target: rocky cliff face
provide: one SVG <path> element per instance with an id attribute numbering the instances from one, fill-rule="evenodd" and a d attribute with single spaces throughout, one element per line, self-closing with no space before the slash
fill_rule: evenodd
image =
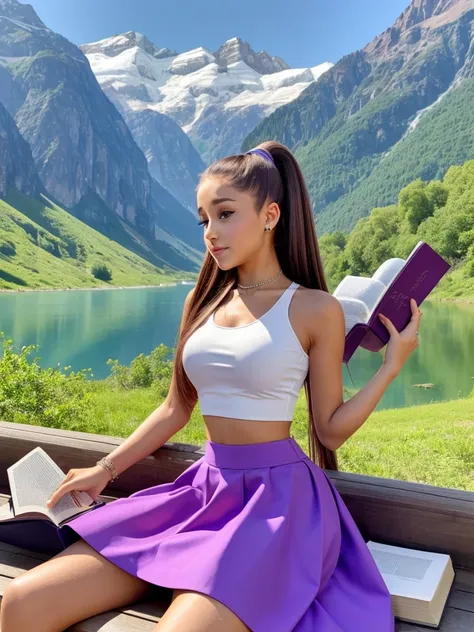
<path id="1" fill-rule="evenodd" d="M 205 170 L 205 165 L 189 138 L 171 118 L 154 110 L 147 108 L 142 110 L 127 110 L 123 112 L 124 118 L 135 140 L 147 158 L 150 174 L 192 213 L 194 219 L 196 216 L 196 189 L 200 174 Z"/>
<path id="2" fill-rule="evenodd" d="M 26 195 L 36 197 L 40 195 L 44 190 L 37 172 L 30 148 L 19 132 L 13 119 L 0 102 L 0 198 L 6 196 L 8 187 L 14 188 Z"/>
<path id="3" fill-rule="evenodd" d="M 10 111 L 23 138 L 29 143 L 39 175 L 46 189 L 60 204 L 73 212 L 79 207 L 78 215 L 84 214 L 84 202 L 96 196 L 120 218 L 134 227 L 147 239 L 154 241 L 159 227 L 159 213 L 151 193 L 152 183 L 146 158 L 134 140 L 123 118 L 101 89 L 91 70 L 87 59 L 80 49 L 45 26 L 30 6 L 21 4 L 15 0 L 0 0 L 0 99 Z M 188 230 L 180 237 L 193 239 Z M 160 187 L 155 188 L 155 195 L 159 195 Z M 181 206 L 181 214 L 188 214 Z"/>
<path id="4" fill-rule="evenodd" d="M 22 135 L 30 145 L 39 174 L 47 190 L 64 206 L 71 208 L 78 204 L 89 188 L 95 191 L 120 217 L 153 230 L 149 175 L 145 158 L 134 142 L 123 119 L 101 91 L 82 52 L 64 38 L 47 29 L 35 15 L 33 9 L 12 0 L 4 0 L 0 8 L 3 14 L 0 20 L 0 54 L 8 59 L 4 67 L 23 100 L 12 113 Z M 2 87 L 0 87 L 0 100 L 3 100 Z"/>
<path id="5" fill-rule="evenodd" d="M 369 213 L 374 206 L 395 202 L 399 188 L 416 177 L 435 178 L 451 164 L 470 158 L 469 143 L 463 143 L 469 112 L 458 107 L 452 119 L 453 127 L 449 144 L 442 142 L 440 131 L 425 132 L 431 138 L 427 145 L 430 155 L 409 162 L 407 156 L 397 151 L 396 178 L 386 168 L 376 185 L 370 179 L 373 173 L 389 164 L 391 153 L 414 132 L 418 133 L 439 112 L 450 104 L 456 90 L 469 88 L 474 68 L 474 0 L 414 0 L 392 26 L 361 50 L 342 59 L 316 83 L 308 87 L 297 100 L 279 109 L 260 124 L 243 142 L 243 150 L 269 137 L 279 139 L 296 151 L 306 175 L 320 230 L 331 229 L 349 230 L 357 219 Z"/>
<path id="6" fill-rule="evenodd" d="M 474 8 L 474 0 L 413 0 L 409 7 L 404 11 L 391 27 L 378 36 L 363 49 L 373 63 L 379 63 L 392 56 L 401 55 L 406 58 L 426 48 L 432 39 L 438 40 L 440 34 L 438 30 L 456 22 L 465 14 Z"/>
<path id="7" fill-rule="evenodd" d="M 221 68 L 226 68 L 230 65 L 241 61 L 260 74 L 264 75 L 278 72 L 289 69 L 291 67 L 279 57 L 270 56 L 266 51 L 255 52 L 249 44 L 240 38 L 236 37 L 229 40 L 217 50 L 214 56 Z"/>

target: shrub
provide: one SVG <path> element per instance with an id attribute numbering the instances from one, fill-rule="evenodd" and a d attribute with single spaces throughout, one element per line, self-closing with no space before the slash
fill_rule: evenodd
<path id="1" fill-rule="evenodd" d="M 141 354 L 132 360 L 130 367 L 119 364 L 118 360 L 110 359 L 106 362 L 111 368 L 111 374 L 107 379 L 114 388 L 125 389 L 142 388 L 153 387 L 159 396 L 166 397 L 170 386 L 173 368 L 173 361 L 171 357 L 175 350 L 161 344 L 147 356 Z"/>
<path id="2" fill-rule="evenodd" d="M 108 281 L 112 280 L 112 271 L 104 264 L 94 264 L 91 269 L 92 275 L 99 280 Z"/>
<path id="3" fill-rule="evenodd" d="M 35 345 L 23 346 L 19 353 L 14 352 L 11 339 L 6 339 L 3 332 L 0 332 L 0 343 L 3 343 L 3 355 L 0 359 L 0 418 L 7 421 L 74 430 L 86 430 L 88 417 L 90 413 L 90 395 L 87 391 L 86 369 L 76 372 L 70 371 L 70 367 L 64 367 L 65 373 L 55 368 L 42 369 L 38 363 L 40 358 L 36 357 L 30 360 L 29 356 L 36 347 Z"/>
<path id="4" fill-rule="evenodd" d="M 466 264 L 466 268 L 465 268 L 467 276 L 470 277 L 474 277 L 474 259 L 472 259 Z"/>
<path id="5" fill-rule="evenodd" d="M 4 254 L 6 256 L 14 256 L 16 253 L 16 247 L 14 243 L 9 240 L 1 239 L 0 240 L 0 253 Z"/>
<path id="6" fill-rule="evenodd" d="M 58 258 L 62 258 L 62 254 L 60 246 L 60 241 L 50 237 L 50 236 L 45 233 L 38 233 L 37 241 L 37 245 L 44 250 L 49 253 Z"/>

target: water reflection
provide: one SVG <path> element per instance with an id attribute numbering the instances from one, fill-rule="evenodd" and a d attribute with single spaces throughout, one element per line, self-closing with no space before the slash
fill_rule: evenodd
<path id="1" fill-rule="evenodd" d="M 410 357 L 400 373 L 387 389 L 376 409 L 384 408 L 408 406 L 464 397 L 469 394 L 474 385 L 474 304 L 428 301 L 423 302 L 423 315 L 420 330 L 420 344 Z M 378 369 L 382 362 L 385 349 L 375 354 L 359 348 L 349 363 L 349 370 L 357 388 L 362 387 Z M 345 368 L 344 371 L 344 384 L 350 388 L 354 388 Z M 424 388 L 413 386 L 417 384 L 433 384 L 433 388 Z"/>
<path id="2" fill-rule="evenodd" d="M 139 289 L 42 292 L 0 294 L 0 330 L 12 338 L 17 349 L 22 345 L 37 344 L 42 366 L 72 365 L 73 369 L 92 368 L 95 378 L 100 379 L 108 375 L 107 358 L 117 358 L 120 363 L 127 364 L 140 353 L 147 354 L 160 343 L 171 347 L 175 346 L 184 300 L 190 286 L 179 285 L 172 287 Z M 397 378 L 386 391 L 377 408 L 400 407 L 464 397 L 470 392 L 474 384 L 474 304 L 424 301 L 420 338 L 420 346 L 412 355 Z M 362 387 L 373 375 L 381 365 L 384 351 L 376 354 L 360 349 L 352 357 L 348 367 L 356 388 Z M 349 389 L 353 388 L 348 372 L 343 368 L 344 383 Z M 434 384 L 433 389 L 416 388 L 413 384 Z"/>

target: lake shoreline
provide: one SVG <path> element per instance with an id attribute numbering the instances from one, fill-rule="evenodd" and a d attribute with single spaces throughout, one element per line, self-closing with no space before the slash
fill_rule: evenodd
<path id="1" fill-rule="evenodd" d="M 8 289 L 0 288 L 0 293 L 18 293 L 16 294 L 31 292 L 49 292 L 72 291 L 90 291 L 113 290 L 136 289 L 145 289 L 169 287 L 175 287 L 179 285 L 190 285 L 196 283 L 193 281 L 184 281 L 186 282 L 176 281 L 177 282 L 164 283 L 156 285 L 117 286 L 95 286 L 89 287 L 67 288 L 36 288 L 14 289 Z"/>
<path id="2" fill-rule="evenodd" d="M 0 288 L 0 294 L 7 293 L 45 292 L 74 291 L 84 291 L 95 290 L 93 291 L 110 290 L 139 289 L 153 289 L 167 287 L 175 287 L 179 285 L 190 285 L 195 284 L 195 281 L 175 281 L 177 282 L 172 282 L 155 285 L 118 286 L 108 286 L 69 288 L 37 288 L 15 289 L 8 289 Z M 434 297 L 428 297 L 426 300 L 432 301 L 474 304 L 474 297 L 448 297 L 444 298 Z"/>
<path id="3" fill-rule="evenodd" d="M 474 298 L 467 297 L 467 298 L 458 297 L 446 298 L 433 297 L 431 298 L 424 299 L 426 300 L 444 302 L 452 302 L 459 303 L 474 304 Z"/>

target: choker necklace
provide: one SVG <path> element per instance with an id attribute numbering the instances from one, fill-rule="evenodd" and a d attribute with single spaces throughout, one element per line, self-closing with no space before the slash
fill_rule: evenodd
<path id="1" fill-rule="evenodd" d="M 256 284 L 248 285 L 242 285 L 238 283 L 238 287 L 242 289 L 249 289 L 263 285 L 268 283 L 274 280 L 279 277 L 282 273 L 281 269 L 280 272 L 274 277 L 266 281 L 261 282 Z"/>

